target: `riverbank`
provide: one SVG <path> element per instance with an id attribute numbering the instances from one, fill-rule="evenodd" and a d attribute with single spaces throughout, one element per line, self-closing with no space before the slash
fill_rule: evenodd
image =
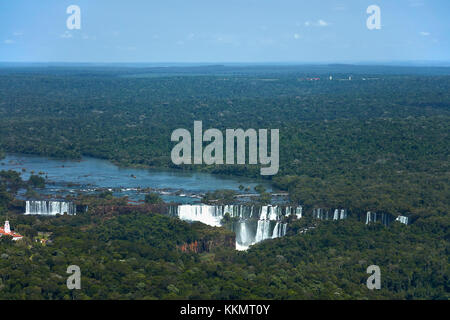
<path id="1" fill-rule="evenodd" d="M 166 169 L 164 170 L 120 167 L 109 161 L 100 159 L 86 157 L 79 160 L 62 160 L 30 155 L 12 154 L 6 154 L 5 158 L 0 161 L 0 170 L 13 170 L 21 173 L 23 179 L 28 179 L 32 174 L 40 175 L 47 180 L 46 187 L 38 191 L 48 198 L 52 196 L 61 198 L 68 195 L 101 193 L 106 191 L 112 192 L 114 196 L 121 197 L 127 196 L 133 201 L 142 201 L 148 192 L 158 192 L 166 202 L 193 203 L 198 203 L 206 193 L 221 190 L 232 190 L 244 200 L 249 197 L 254 197 L 254 191 L 255 186 L 262 186 L 267 192 L 272 192 L 272 186 L 262 181 L 248 178 L 218 175 L 198 172 L 190 172 Z"/>

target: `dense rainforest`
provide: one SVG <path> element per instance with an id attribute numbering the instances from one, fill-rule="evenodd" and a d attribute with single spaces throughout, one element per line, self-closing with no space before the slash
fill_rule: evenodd
<path id="1" fill-rule="evenodd" d="M 206 229 L 150 212 L 113 213 L 105 217 L 92 211 L 72 217 L 27 217 L 14 214 L 16 185 L 32 190 L 42 183 L 35 178 L 22 182 L 11 173 L 1 173 L 0 214 L 10 219 L 26 237 L 20 244 L 1 238 L 1 267 L 0 299 L 33 298 L 130 298 L 134 299 L 187 298 L 239 299 L 243 298 L 308 299 L 449 298 L 449 242 L 450 68 L 373 67 L 334 65 L 329 66 L 237 67 L 209 66 L 193 68 L 146 68 L 68 67 L 0 68 L 0 155 L 8 152 L 35 154 L 60 158 L 99 157 L 125 166 L 164 167 L 254 177 L 260 175 L 258 166 L 175 166 L 170 162 L 171 132 L 179 127 L 192 131 L 194 120 L 202 120 L 204 128 L 280 129 L 280 172 L 270 180 L 277 189 L 288 191 L 291 203 L 329 208 L 338 207 L 361 211 L 370 210 L 410 216 L 415 223 L 407 226 L 395 224 L 386 228 L 378 224 L 367 226 L 351 219 L 334 223 L 299 220 L 289 225 L 288 236 L 256 245 L 247 252 L 236 252 L 231 248 L 218 246 L 204 252 L 184 252 L 180 246 L 204 239 Z M 65 267 L 77 263 L 84 271 L 82 292 L 68 292 L 65 288 Z M 383 276 L 383 290 L 369 291 L 365 285 L 367 265 L 380 264 Z M 44 245 L 34 241 L 39 232 L 51 234 L 51 242 Z M 307 232 L 300 231 L 314 224 Z"/>
<path id="2" fill-rule="evenodd" d="M 197 223 L 191 224 L 159 214 L 131 212 L 127 213 L 111 212 L 107 217 L 87 213 L 74 216 L 41 217 L 15 215 L 10 222 L 26 237 L 17 244 L 3 236 L 0 241 L 0 299 L 449 299 L 448 246 L 448 224 L 444 227 L 438 220 L 433 224 L 421 222 L 406 226 L 396 223 L 388 228 L 379 223 L 369 226 L 353 220 L 334 222 L 320 221 L 315 223 L 314 228 L 305 233 L 297 232 L 314 223 L 306 218 L 292 223 L 287 237 L 262 242 L 246 252 L 235 251 L 234 246 L 227 246 L 220 234 L 230 235 L 222 228 L 212 228 Z M 371 291 L 366 288 L 366 267 L 373 264 L 380 265 L 382 274 L 382 289 Z M 81 290 L 69 291 L 66 286 L 66 267 L 74 264 L 81 268 Z M 207 236 L 215 245 L 203 252 L 180 250 L 184 246 L 201 241 Z M 38 242 L 47 237 L 52 240 L 44 243 Z"/>

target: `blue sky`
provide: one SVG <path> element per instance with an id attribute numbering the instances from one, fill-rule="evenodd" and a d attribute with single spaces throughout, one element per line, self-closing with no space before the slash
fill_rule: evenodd
<path id="1" fill-rule="evenodd" d="M 450 29 L 450 0 L 444 0 L 280 0 L 108 0 L 0 0 L 0 61 L 18 62 L 287 62 L 313 63 L 317 62 L 411 61 L 415 60 L 450 61 L 449 33 Z M 68 30 L 66 26 L 67 15 L 66 8 L 70 5 L 78 5 L 81 9 L 81 30 Z M 382 30 L 367 30 L 367 7 L 373 4 L 380 6 Z"/>

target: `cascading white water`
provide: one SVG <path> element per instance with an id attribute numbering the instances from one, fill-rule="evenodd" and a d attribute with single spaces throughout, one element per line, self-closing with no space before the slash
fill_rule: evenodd
<path id="1" fill-rule="evenodd" d="M 280 220 L 279 219 L 280 214 L 281 216 L 281 208 L 280 208 L 277 206 L 269 206 L 268 209 L 268 219 L 274 221 Z"/>
<path id="2" fill-rule="evenodd" d="M 270 231 L 270 220 L 259 220 L 258 223 L 257 227 L 257 231 L 255 241 L 255 243 L 257 243 L 267 239 L 271 238 Z"/>
<path id="3" fill-rule="evenodd" d="M 334 213 L 333 220 L 338 220 L 339 218 L 339 210 L 337 209 L 335 209 Z"/>
<path id="4" fill-rule="evenodd" d="M 277 222 L 273 231 L 272 238 L 276 238 L 280 235 L 277 234 L 279 234 L 280 224 L 281 223 Z"/>
<path id="5" fill-rule="evenodd" d="M 313 210 L 313 217 L 317 219 L 323 220 L 327 220 L 328 218 L 328 212 L 324 211 L 322 208 L 318 208 Z"/>
<path id="6" fill-rule="evenodd" d="M 76 215 L 76 205 L 70 202 L 56 201 L 26 201 L 26 206 L 25 215 L 50 215 L 63 214 Z"/>
<path id="7" fill-rule="evenodd" d="M 249 246 L 255 243 L 255 235 L 250 232 L 248 224 L 248 221 L 239 221 L 238 226 L 235 231 L 236 231 L 236 249 L 239 250 L 246 250 L 250 247 Z"/>
<path id="8" fill-rule="evenodd" d="M 221 211 L 221 207 L 205 205 L 179 205 L 178 208 L 178 217 L 183 220 L 190 221 L 198 221 L 208 225 L 217 227 L 221 225 L 221 221 L 224 215 Z M 228 213 L 233 214 L 233 208 L 226 206 L 225 210 L 229 210 Z"/>
<path id="9" fill-rule="evenodd" d="M 240 222 L 240 233 L 239 231 L 240 237 L 240 242 L 242 245 L 246 245 L 250 243 L 251 243 L 251 241 L 247 230 L 246 223 L 244 222 Z"/>
<path id="10" fill-rule="evenodd" d="M 302 217 L 302 206 L 297 207 L 265 206 L 225 205 L 209 205 L 202 204 L 198 205 L 180 205 L 176 207 L 176 211 L 170 211 L 181 219 L 187 221 L 196 221 L 204 223 L 211 226 L 222 226 L 221 222 L 227 212 L 233 218 L 238 218 L 240 221 L 234 222 L 233 230 L 236 232 L 236 249 L 241 250 L 246 250 L 249 246 L 261 241 L 286 235 L 287 223 L 282 222 L 283 219 L 294 213 L 298 219 Z"/>
<path id="11" fill-rule="evenodd" d="M 365 223 L 366 225 L 370 223 L 371 221 L 371 212 L 369 212 L 371 211 L 367 212 L 366 217 L 366 221 Z"/>
<path id="12" fill-rule="evenodd" d="M 261 208 L 261 212 L 259 218 L 261 220 L 265 220 L 267 219 L 268 207 L 269 206 L 264 206 Z"/>
<path id="13" fill-rule="evenodd" d="M 272 235 L 272 239 L 279 238 L 277 237 L 282 237 L 286 235 L 287 225 L 287 223 L 283 223 L 277 222 L 273 231 Z"/>
<path id="14" fill-rule="evenodd" d="M 302 213 L 303 209 L 302 206 L 300 206 L 296 208 L 295 211 L 296 215 L 298 219 L 302 218 Z"/>
<path id="15" fill-rule="evenodd" d="M 282 208 L 277 206 L 263 206 L 261 210 L 261 214 L 257 226 L 256 238 L 255 239 L 256 243 L 264 240 L 272 238 L 272 239 L 284 236 L 286 232 L 287 223 L 279 222 L 282 220 L 283 216 Z M 286 207 L 284 216 L 290 216 L 292 212 L 292 207 Z M 271 221 L 276 221 L 274 228 L 271 233 Z M 300 208 L 300 218 L 301 216 L 301 207 L 296 209 L 296 213 L 298 218 L 298 211 Z"/>
<path id="16" fill-rule="evenodd" d="M 269 205 L 265 206 L 225 205 L 181 205 L 177 206 L 175 212 L 171 210 L 172 213 L 177 215 L 180 219 L 190 221 L 199 221 L 211 226 L 222 226 L 222 220 L 227 212 L 233 218 L 238 218 L 238 221 L 234 221 L 232 227 L 236 234 L 236 249 L 241 250 L 246 250 L 249 246 L 267 239 L 272 239 L 285 236 L 287 229 L 287 217 L 295 214 L 298 219 L 302 217 L 302 207 L 274 206 Z M 326 220 L 343 220 L 348 218 L 347 210 L 343 209 L 336 209 L 333 211 L 327 211 L 321 208 L 317 208 L 313 210 L 313 217 L 317 219 Z M 391 215 L 384 213 L 366 212 L 366 224 L 379 221 L 385 225 L 388 225 L 392 219 Z M 408 217 L 400 216 L 395 219 L 401 223 L 408 224 L 409 220 Z"/>
<path id="17" fill-rule="evenodd" d="M 328 219 L 337 220 L 342 220 L 347 219 L 347 211 L 344 209 L 335 209 L 332 216 L 330 212 L 329 212 L 321 208 L 318 208 L 313 210 L 313 217 L 317 219 L 324 220 L 330 220 Z"/>
<path id="18" fill-rule="evenodd" d="M 381 222 L 383 225 L 388 226 L 392 220 L 392 216 L 390 214 L 384 213 L 380 213 L 372 212 L 368 211 L 366 215 L 366 220 L 365 224 L 367 225 L 370 223 L 377 222 Z"/>
<path id="19" fill-rule="evenodd" d="M 408 225 L 409 221 L 409 218 L 405 216 L 398 216 L 395 221 L 397 221 L 403 224 Z"/>

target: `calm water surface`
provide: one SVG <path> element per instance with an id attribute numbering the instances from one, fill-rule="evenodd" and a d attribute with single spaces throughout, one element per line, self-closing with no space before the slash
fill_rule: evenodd
<path id="1" fill-rule="evenodd" d="M 266 187 L 267 191 L 271 191 L 270 184 L 249 179 L 215 175 L 204 173 L 196 173 L 167 170 L 123 168 L 115 165 L 108 161 L 85 157 L 81 161 L 49 159 L 45 157 L 24 155 L 8 154 L 5 158 L 0 160 L 0 170 L 13 170 L 21 173 L 23 179 L 27 180 L 34 170 L 34 174 L 42 172 L 49 182 L 42 193 L 49 195 L 64 195 L 76 193 L 93 193 L 97 189 L 111 189 L 116 196 L 128 196 L 133 200 L 143 200 L 144 194 L 138 188 L 151 188 L 160 193 L 164 200 L 185 203 L 191 203 L 200 202 L 199 196 L 205 192 L 223 189 L 228 189 L 239 191 L 239 185 L 250 187 L 252 193 L 254 187 L 260 183 Z M 25 173 L 21 169 L 26 169 Z"/>

